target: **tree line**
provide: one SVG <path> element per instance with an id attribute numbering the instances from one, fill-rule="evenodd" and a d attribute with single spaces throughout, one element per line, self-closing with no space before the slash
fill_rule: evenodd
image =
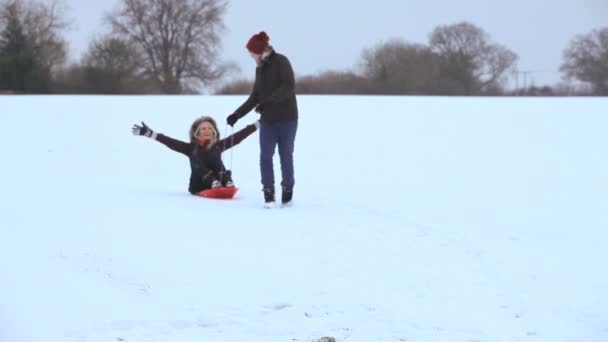
<path id="1" fill-rule="evenodd" d="M 67 64 L 67 43 L 61 34 L 70 26 L 63 0 L 0 0 L 0 93 L 35 94 L 194 94 L 205 88 L 215 88 L 216 94 L 248 94 L 253 81 L 245 79 L 220 83 L 239 69 L 233 64 L 221 61 L 219 55 L 224 26 L 223 20 L 228 4 L 227 0 L 121 0 L 117 9 L 106 14 L 104 21 L 109 31 L 92 40 L 87 51 L 77 63 Z M 507 90 L 506 84 L 517 70 L 518 54 L 493 40 L 486 31 L 468 22 L 437 26 L 429 35 L 428 44 L 411 43 L 404 40 L 392 40 L 362 50 L 356 70 L 332 70 L 313 75 L 297 77 L 296 91 L 301 94 L 442 95 L 608 95 L 608 26 L 573 38 L 564 50 L 560 71 L 564 79 L 576 81 L 584 87 L 560 85 Z"/>

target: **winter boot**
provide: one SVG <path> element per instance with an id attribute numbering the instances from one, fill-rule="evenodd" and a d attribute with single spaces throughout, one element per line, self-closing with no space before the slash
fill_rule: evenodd
<path id="1" fill-rule="evenodd" d="M 265 203 L 265 207 L 269 207 L 273 205 L 275 202 L 275 193 L 274 188 L 268 187 L 264 187 L 263 190 Z"/>
<path id="2" fill-rule="evenodd" d="M 216 176 L 213 172 L 209 171 L 202 177 L 202 181 L 205 187 L 207 188 L 211 188 L 213 189 L 222 187 L 222 185 L 220 181 L 218 181 Z"/>
<path id="3" fill-rule="evenodd" d="M 231 176 L 231 172 L 230 170 L 226 170 L 222 175 L 222 182 L 223 186 L 228 187 L 234 187 L 234 184 Z"/>
<path id="4" fill-rule="evenodd" d="M 293 189 L 291 188 L 283 187 L 282 190 L 282 196 L 281 201 L 283 206 L 290 205 L 292 200 L 293 193 Z"/>

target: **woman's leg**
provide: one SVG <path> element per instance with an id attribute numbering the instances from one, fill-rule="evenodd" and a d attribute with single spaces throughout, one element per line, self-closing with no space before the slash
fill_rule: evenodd
<path id="1" fill-rule="evenodd" d="M 195 158 L 190 159 L 192 173 L 190 181 L 190 191 L 200 192 L 200 191 L 212 188 L 214 181 L 219 181 L 219 175 L 217 171 L 210 165 L 206 164 L 199 159 Z"/>

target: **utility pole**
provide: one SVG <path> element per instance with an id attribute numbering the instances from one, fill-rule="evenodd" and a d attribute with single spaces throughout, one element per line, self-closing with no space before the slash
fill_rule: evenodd
<path id="1" fill-rule="evenodd" d="M 528 77 L 527 76 L 537 71 L 531 70 L 519 70 L 519 69 L 515 71 L 516 90 L 517 88 L 518 92 L 520 89 L 524 92 L 526 92 L 528 87 L 529 87 Z M 521 89 L 520 86 L 520 75 L 522 78 L 522 84 Z"/>

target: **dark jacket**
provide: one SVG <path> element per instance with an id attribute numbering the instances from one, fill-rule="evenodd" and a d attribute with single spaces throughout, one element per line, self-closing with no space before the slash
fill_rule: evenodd
<path id="1" fill-rule="evenodd" d="M 295 87 L 294 72 L 288 59 L 284 55 L 277 53 L 273 50 L 267 58 L 263 59 L 261 63 L 256 69 L 256 75 L 253 89 L 249 97 L 235 112 L 240 119 L 259 105 L 261 114 L 260 121 L 272 123 L 275 122 L 286 122 L 298 119 L 298 111 L 297 102 L 295 94 Z"/>
<path id="2" fill-rule="evenodd" d="M 250 135 L 256 131 L 256 126 L 252 124 L 219 141 L 209 148 L 204 145 L 200 145 L 196 142 L 187 143 L 162 134 L 158 134 L 156 140 L 160 142 L 172 150 L 181 153 L 188 157 L 190 161 L 191 172 L 188 191 L 194 194 L 211 187 L 211 182 L 215 177 L 219 177 L 226 170 L 221 159 L 221 153 L 233 147 L 241 142 Z"/>

